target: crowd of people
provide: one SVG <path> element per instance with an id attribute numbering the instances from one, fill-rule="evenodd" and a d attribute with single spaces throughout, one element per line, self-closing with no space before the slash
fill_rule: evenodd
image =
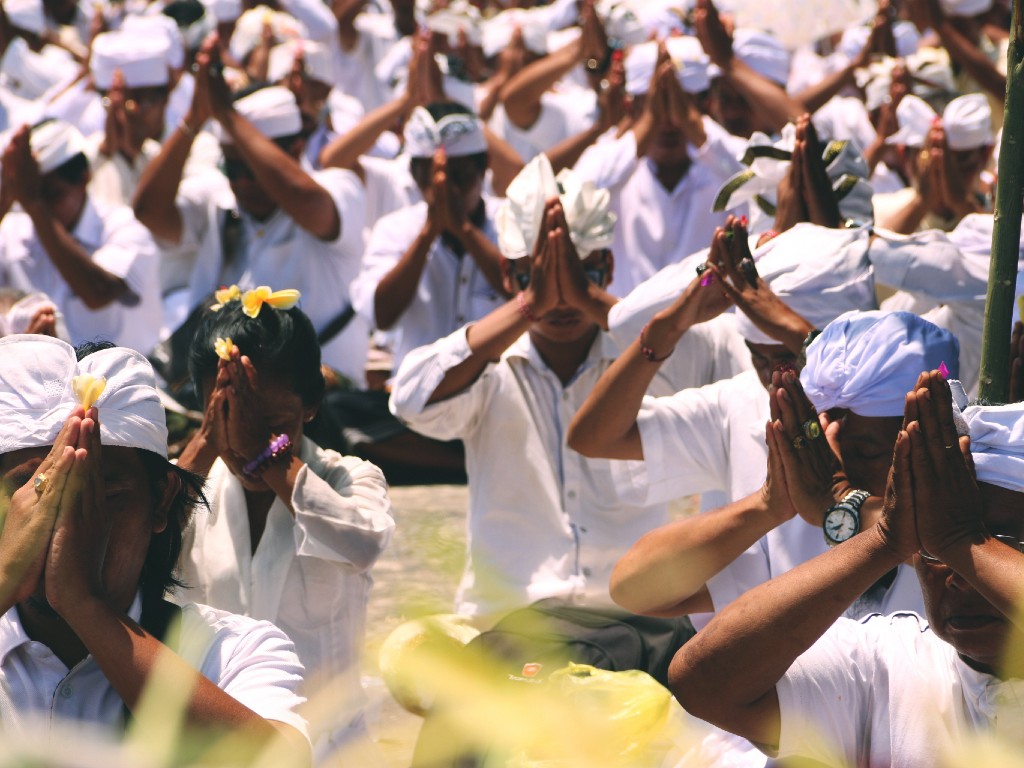
<path id="1" fill-rule="evenodd" d="M 1005 0 L 882 0 L 866 18 L 839 0 L 821 0 L 816 30 L 797 25 L 799 3 L 781 2 L 771 28 L 748 26 L 752 4 L 688 0 L 100 0 L 1 0 L 0 30 L 0 727 L 10 733 L 74 721 L 115 736 L 132 730 L 151 680 L 183 680 L 182 722 L 202 740 L 224 732 L 243 736 L 205 758 L 245 764 L 276 748 L 296 765 L 382 766 L 359 677 L 374 563 L 397 535 L 387 486 L 410 471 L 433 480 L 464 469 L 469 495 L 464 571 L 453 604 L 462 638 L 516 627 L 540 642 L 536 615 L 576 624 L 590 640 L 630 616 L 645 643 L 674 642 L 633 665 L 668 688 L 689 715 L 695 748 L 680 764 L 928 766 L 982 733 L 1024 746 L 1024 328 L 1015 309 L 1008 388 L 999 402 L 977 401 L 1011 19 Z M 425 698 L 416 707 L 428 718 L 417 766 L 506 764 Z M 700 512 L 673 520 L 669 503 L 699 494 Z M 528 662 L 525 678 L 552 673 Z"/>

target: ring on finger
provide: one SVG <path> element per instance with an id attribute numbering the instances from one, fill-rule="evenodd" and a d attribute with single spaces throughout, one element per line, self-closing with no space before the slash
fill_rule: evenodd
<path id="1" fill-rule="evenodd" d="M 791 442 L 794 448 L 798 450 L 802 449 L 806 445 L 807 439 L 802 435 L 798 435 L 793 437 Z"/>
<path id="2" fill-rule="evenodd" d="M 33 484 L 35 492 L 40 496 L 44 493 L 49 481 L 47 477 L 44 473 L 39 473 L 34 479 Z"/>
<path id="3" fill-rule="evenodd" d="M 811 441 L 821 437 L 822 433 L 821 427 L 818 420 L 814 415 L 802 424 L 802 431 L 807 440 Z"/>

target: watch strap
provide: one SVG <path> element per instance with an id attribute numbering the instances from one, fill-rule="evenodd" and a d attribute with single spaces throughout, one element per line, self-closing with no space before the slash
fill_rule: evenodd
<path id="1" fill-rule="evenodd" d="M 823 524 L 823 531 L 826 542 L 830 546 L 834 546 L 841 542 L 834 539 L 828 534 L 827 524 L 829 517 L 833 511 L 843 510 L 852 513 L 857 521 L 858 529 L 860 524 L 860 511 L 863 504 L 870 496 L 870 493 L 864 490 L 857 489 L 849 491 L 840 501 L 827 508 L 825 512 Z"/>

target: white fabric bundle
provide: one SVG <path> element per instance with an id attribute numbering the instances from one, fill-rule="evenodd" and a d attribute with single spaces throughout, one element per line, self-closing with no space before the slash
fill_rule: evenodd
<path id="1" fill-rule="evenodd" d="M 21 99 L 32 100 L 40 99 L 52 88 L 63 82 L 68 82 L 76 76 L 80 67 L 68 51 L 53 45 L 45 45 L 38 53 L 31 50 L 23 38 L 18 37 L 10 42 L 0 61 L 0 83 L 5 90 Z M 10 120 L 9 125 L 15 122 Z"/>
<path id="2" fill-rule="evenodd" d="M 511 260 L 530 257 L 542 225 L 546 201 L 557 195 L 561 201 L 572 241 L 581 260 L 594 251 L 609 248 L 613 242 L 616 217 L 610 210 L 610 194 L 606 189 L 599 189 L 591 182 L 583 182 L 566 168 L 555 176 L 547 156 L 542 153 L 531 160 L 508 186 L 505 199 L 496 216 L 499 247 L 505 257 Z"/>
<path id="3" fill-rule="evenodd" d="M 991 109 L 986 97 L 978 92 L 956 98 L 947 105 L 941 117 L 949 148 L 953 150 L 968 150 L 994 144 L 991 116 Z M 923 147 L 937 114 L 928 104 L 918 97 L 909 94 L 901 100 L 896 111 L 900 129 L 887 139 L 886 143 L 917 147 Z"/>
<path id="4" fill-rule="evenodd" d="M 962 410 L 962 417 L 971 437 L 971 450 L 978 481 L 1019 492 L 1024 492 L 1024 403 L 1014 403 L 1009 405 L 991 406 L 968 406 Z"/>
<path id="5" fill-rule="evenodd" d="M 303 59 L 304 71 L 307 78 L 329 85 L 334 81 L 334 71 L 331 53 L 325 46 L 311 40 L 291 40 L 271 48 L 268 64 L 268 82 L 279 83 L 290 75 L 296 56 L 301 53 Z"/>
<path id="6" fill-rule="evenodd" d="M 871 33 L 871 25 L 867 24 L 849 28 L 844 32 L 836 49 L 836 53 L 848 60 L 853 60 L 859 55 L 867 43 Z M 906 21 L 897 21 L 892 24 L 892 28 L 896 49 L 896 56 L 902 58 L 908 57 L 917 51 L 921 36 L 913 23 Z"/>
<path id="7" fill-rule="evenodd" d="M 146 35 L 126 30 L 102 33 L 93 40 L 90 66 L 95 86 L 102 91 L 108 90 L 112 87 L 115 70 L 121 70 L 126 88 L 142 88 L 168 85 L 169 79 L 170 43 L 164 31 L 151 31 Z"/>
<path id="8" fill-rule="evenodd" d="M 534 9 L 512 8 L 501 12 L 481 23 L 481 46 L 485 56 L 489 58 L 495 56 L 508 46 L 517 27 L 520 31 L 526 50 L 538 55 L 546 55 L 549 51 L 548 39 L 550 31 L 548 16 L 536 13 Z"/>
<path id="9" fill-rule="evenodd" d="M 45 18 L 42 0 L 5 0 L 3 7 L 9 24 L 23 30 L 39 36 L 45 31 Z"/>
<path id="10" fill-rule="evenodd" d="M 903 58 L 903 63 L 911 79 L 910 86 L 912 94 L 926 100 L 936 99 L 947 100 L 948 96 L 957 92 L 953 77 L 949 56 L 945 49 L 927 47 Z M 858 87 L 863 88 L 865 92 L 865 105 L 869 112 L 889 102 L 893 70 L 901 59 L 884 57 L 855 72 L 855 79 Z"/>
<path id="11" fill-rule="evenodd" d="M 287 13 L 276 11 L 263 4 L 244 12 L 239 16 L 229 46 L 232 56 L 242 63 L 261 41 L 264 25 L 269 23 L 274 41 L 278 43 L 292 39 L 304 39 L 309 37 L 308 31 L 300 21 Z"/>
<path id="12" fill-rule="evenodd" d="M 993 0 L 938 0 L 943 11 L 948 15 L 965 17 L 970 16 L 976 16 L 986 12 L 993 6 Z"/>
<path id="13" fill-rule="evenodd" d="M 695 37 L 675 36 L 665 41 L 668 53 L 676 69 L 677 77 L 684 90 L 692 94 L 700 94 L 711 86 L 709 72 L 710 60 Z M 647 93 L 654 72 L 658 54 L 658 41 L 649 41 L 630 48 L 624 61 L 626 84 L 626 91 L 633 96 Z"/>
<path id="14" fill-rule="evenodd" d="M 243 7 L 241 0 L 202 0 L 207 13 L 213 17 L 215 23 L 227 23 L 235 21 L 242 15 Z"/>
<path id="15" fill-rule="evenodd" d="M 790 54 L 774 36 L 760 30 L 748 28 L 740 28 L 735 31 L 733 38 L 733 54 L 760 75 L 785 88 L 788 81 L 791 58 Z M 711 77 L 720 76 L 721 70 L 715 65 L 711 65 L 709 69 Z"/>
<path id="16" fill-rule="evenodd" d="M 623 46 L 628 46 L 638 44 L 648 39 L 648 30 L 638 12 L 648 0 L 599 0 L 595 5 L 595 10 L 602 22 L 607 36 L 609 40 L 616 41 Z"/>
<path id="17" fill-rule="evenodd" d="M 0 336 L 5 336 L 9 334 L 22 334 L 27 333 L 30 325 L 36 314 L 45 307 L 51 308 L 55 314 L 56 324 L 56 333 L 58 338 L 65 340 L 70 338 L 62 315 L 51 298 L 42 292 L 34 292 L 26 295 L 10 306 L 5 314 L 0 314 Z"/>
<path id="18" fill-rule="evenodd" d="M 482 40 L 481 18 L 479 9 L 466 0 L 453 0 L 447 6 L 429 14 L 424 21 L 424 25 L 433 32 L 445 35 L 450 46 L 458 45 L 460 32 L 465 34 L 468 43 L 475 46 L 480 45 Z"/>
<path id="19" fill-rule="evenodd" d="M 71 411 L 78 403 L 72 387 L 72 378 L 82 374 L 106 378 L 106 386 L 94 404 L 99 409 L 100 435 L 104 445 L 146 449 L 167 458 L 167 432 L 164 412 L 156 389 L 154 373 L 149 363 L 141 354 L 123 347 L 97 351 L 77 363 L 74 349 L 66 342 L 40 335 L 13 335 L 0 340 L 0 454 L 26 448 L 46 447 L 52 445 Z"/>
<path id="20" fill-rule="evenodd" d="M 86 140 L 75 126 L 61 120 L 48 120 L 33 127 L 30 136 L 30 145 L 31 151 L 38 164 L 41 175 L 49 173 L 81 153 L 85 153 L 87 146 Z"/>
<path id="21" fill-rule="evenodd" d="M 140 15 L 132 14 L 126 17 L 120 30 L 129 33 L 147 42 L 157 35 L 163 35 L 167 41 L 167 65 L 175 70 L 183 68 L 185 55 L 185 43 L 182 33 L 174 19 L 161 13 Z"/>
<path id="22" fill-rule="evenodd" d="M 831 229 L 807 223 L 801 223 L 769 241 L 753 253 L 758 272 L 776 295 L 815 327 L 822 328 L 839 315 L 852 310 L 876 308 L 873 270 L 867 257 L 870 233 L 867 227 L 855 229 Z M 780 344 L 778 340 L 766 335 L 742 312 L 737 312 L 737 329 L 747 341 L 762 344 Z"/>
<path id="23" fill-rule="evenodd" d="M 477 154 L 488 151 L 482 123 L 476 115 L 468 114 L 449 114 L 435 122 L 428 110 L 422 107 L 416 107 L 413 111 L 406 123 L 404 130 L 405 150 L 410 157 L 419 158 L 431 158 L 442 147 L 450 158 Z"/>
<path id="24" fill-rule="evenodd" d="M 844 408 L 864 417 L 890 417 L 903 415 L 907 392 L 912 390 L 921 372 L 938 369 L 944 362 L 954 378 L 958 375 L 959 343 L 951 333 L 909 312 L 848 312 L 829 324 L 807 349 L 807 363 L 801 374 L 801 382 L 808 397 L 819 412 L 834 408 Z"/>
<path id="25" fill-rule="evenodd" d="M 272 139 L 293 136 L 300 133 L 302 126 L 301 115 L 293 93 L 287 88 L 280 86 L 269 86 L 256 91 L 238 100 L 234 105 L 235 110 L 249 121 L 264 135 Z M 222 143 L 230 143 L 230 138 L 217 124 L 215 132 Z"/>

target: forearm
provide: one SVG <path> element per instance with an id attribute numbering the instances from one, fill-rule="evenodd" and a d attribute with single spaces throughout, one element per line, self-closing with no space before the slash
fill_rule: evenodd
<path id="1" fill-rule="evenodd" d="M 374 293 L 374 302 L 375 322 L 378 329 L 388 330 L 395 324 L 408 307 L 415 296 L 426 261 L 437 234 L 428 222 L 421 230 L 400 260 L 379 282 Z"/>
<path id="2" fill-rule="evenodd" d="M 409 105 L 408 99 L 403 97 L 392 101 L 377 108 L 369 113 L 354 127 L 346 133 L 340 134 L 321 151 L 320 160 L 322 167 L 337 167 L 355 171 L 362 177 L 363 175 L 359 166 L 359 158 L 371 149 L 382 133 L 397 122 Z"/>
<path id="3" fill-rule="evenodd" d="M 490 313 L 479 321 L 469 326 L 466 331 L 471 355 L 448 371 L 428 400 L 428 404 L 442 401 L 462 392 L 476 380 L 489 363 L 496 362 L 507 348 L 529 329 L 530 323 L 525 313 L 520 310 L 519 298 L 515 298 Z"/>
<path id="4" fill-rule="evenodd" d="M 889 216 L 880 219 L 876 222 L 879 227 L 891 230 L 900 234 L 912 234 L 917 230 L 928 211 L 924 200 L 919 193 L 916 193 L 912 200 Z"/>
<path id="5" fill-rule="evenodd" d="M 338 22 L 338 32 L 342 51 L 349 52 L 355 48 L 359 38 L 359 33 L 355 26 L 355 20 L 366 5 L 367 0 L 335 0 L 332 6 L 332 10 Z"/>
<path id="6" fill-rule="evenodd" d="M 216 449 L 212 443 L 206 436 L 199 432 L 190 441 L 180 455 L 177 462 L 178 466 L 204 477 L 208 476 L 213 465 L 219 457 Z"/>
<path id="7" fill-rule="evenodd" d="M 595 122 L 593 126 L 581 132 L 562 141 L 546 151 L 548 157 L 555 173 L 565 168 L 572 168 L 579 159 L 583 152 L 599 138 L 605 129 L 600 120 Z"/>
<path id="8" fill-rule="evenodd" d="M 574 42 L 553 53 L 524 67 L 502 88 L 501 97 L 508 118 L 517 127 L 524 130 L 529 128 L 535 123 L 542 109 L 541 98 L 561 77 L 573 67 L 578 59 L 579 43 Z"/>
<path id="9" fill-rule="evenodd" d="M 855 599 L 902 560 L 884 542 L 881 533 L 875 528 L 749 591 L 720 611 L 708 626 L 677 653 L 670 668 L 670 688 L 686 709 L 696 716 L 763 744 L 778 744 L 777 698 L 773 700 L 775 687 L 796 658 L 806 651 L 842 614 Z"/>
<path id="10" fill-rule="evenodd" d="M 294 220 L 298 226 L 322 240 L 331 241 L 339 236 L 341 225 L 340 216 L 329 193 L 304 171 L 297 161 L 260 132 L 253 124 L 232 109 L 218 115 L 218 119 L 251 169 L 259 185 L 281 210 Z"/>
<path id="11" fill-rule="evenodd" d="M 761 129 L 769 133 L 775 133 L 781 130 L 787 123 L 796 121 L 804 111 L 803 106 L 787 94 L 784 89 L 756 72 L 738 58 L 734 56 L 724 74 L 732 85 L 743 94 L 758 117 Z"/>
<path id="12" fill-rule="evenodd" d="M 1001 100 L 1005 99 L 1006 89 L 1006 78 L 977 46 L 958 29 L 950 19 L 945 19 L 936 28 L 943 45 L 949 52 L 950 56 L 964 67 L 970 76 L 989 93 Z"/>
<path id="13" fill-rule="evenodd" d="M 613 601 L 635 613 L 657 615 L 677 615 L 686 602 L 704 588 L 708 580 L 720 572 L 763 536 L 783 521 L 773 516 L 764 501 L 763 494 L 759 491 L 720 509 L 673 522 L 642 536 L 617 563 L 611 577 L 610 588 Z"/>
<path id="14" fill-rule="evenodd" d="M 585 315 L 599 326 L 606 333 L 609 329 L 609 322 L 608 318 L 610 310 L 620 299 L 610 294 L 602 288 L 587 280 L 587 290 L 581 309 Z"/>
<path id="15" fill-rule="evenodd" d="M 296 515 L 293 503 L 293 496 L 298 475 L 302 468 L 307 465 L 298 456 L 293 454 L 287 462 L 277 462 L 270 465 L 263 473 L 261 477 L 274 492 L 277 497 L 284 503 L 293 517 Z"/>
<path id="16" fill-rule="evenodd" d="M 480 229 L 467 220 L 460 233 L 460 239 L 468 253 L 491 287 L 503 296 L 508 296 L 503 284 L 501 267 L 502 257 L 499 249 Z"/>
<path id="17" fill-rule="evenodd" d="M 792 96 L 792 100 L 801 106 L 804 112 L 813 114 L 839 93 L 842 88 L 853 82 L 855 67 L 852 63 L 845 67 L 828 75 L 817 83 Z"/>
<path id="18" fill-rule="evenodd" d="M 94 262 L 78 243 L 41 203 L 24 206 L 32 220 L 36 235 L 51 261 L 76 296 L 91 310 L 101 309 L 120 298 L 128 289 L 127 284 L 120 278 L 110 273 Z"/>
<path id="19" fill-rule="evenodd" d="M 492 184 L 495 195 L 502 198 L 505 194 L 508 186 L 523 168 L 524 162 L 518 152 L 507 142 L 492 132 L 485 124 L 484 133 L 487 142 L 489 165 L 492 175 Z"/>
<path id="20" fill-rule="evenodd" d="M 187 115 L 162 146 L 160 153 L 143 169 L 133 200 L 133 209 L 136 217 L 157 239 L 174 244 L 180 243 L 184 222 L 176 205 L 177 193 L 196 133 L 201 129 L 203 122 Z"/>

